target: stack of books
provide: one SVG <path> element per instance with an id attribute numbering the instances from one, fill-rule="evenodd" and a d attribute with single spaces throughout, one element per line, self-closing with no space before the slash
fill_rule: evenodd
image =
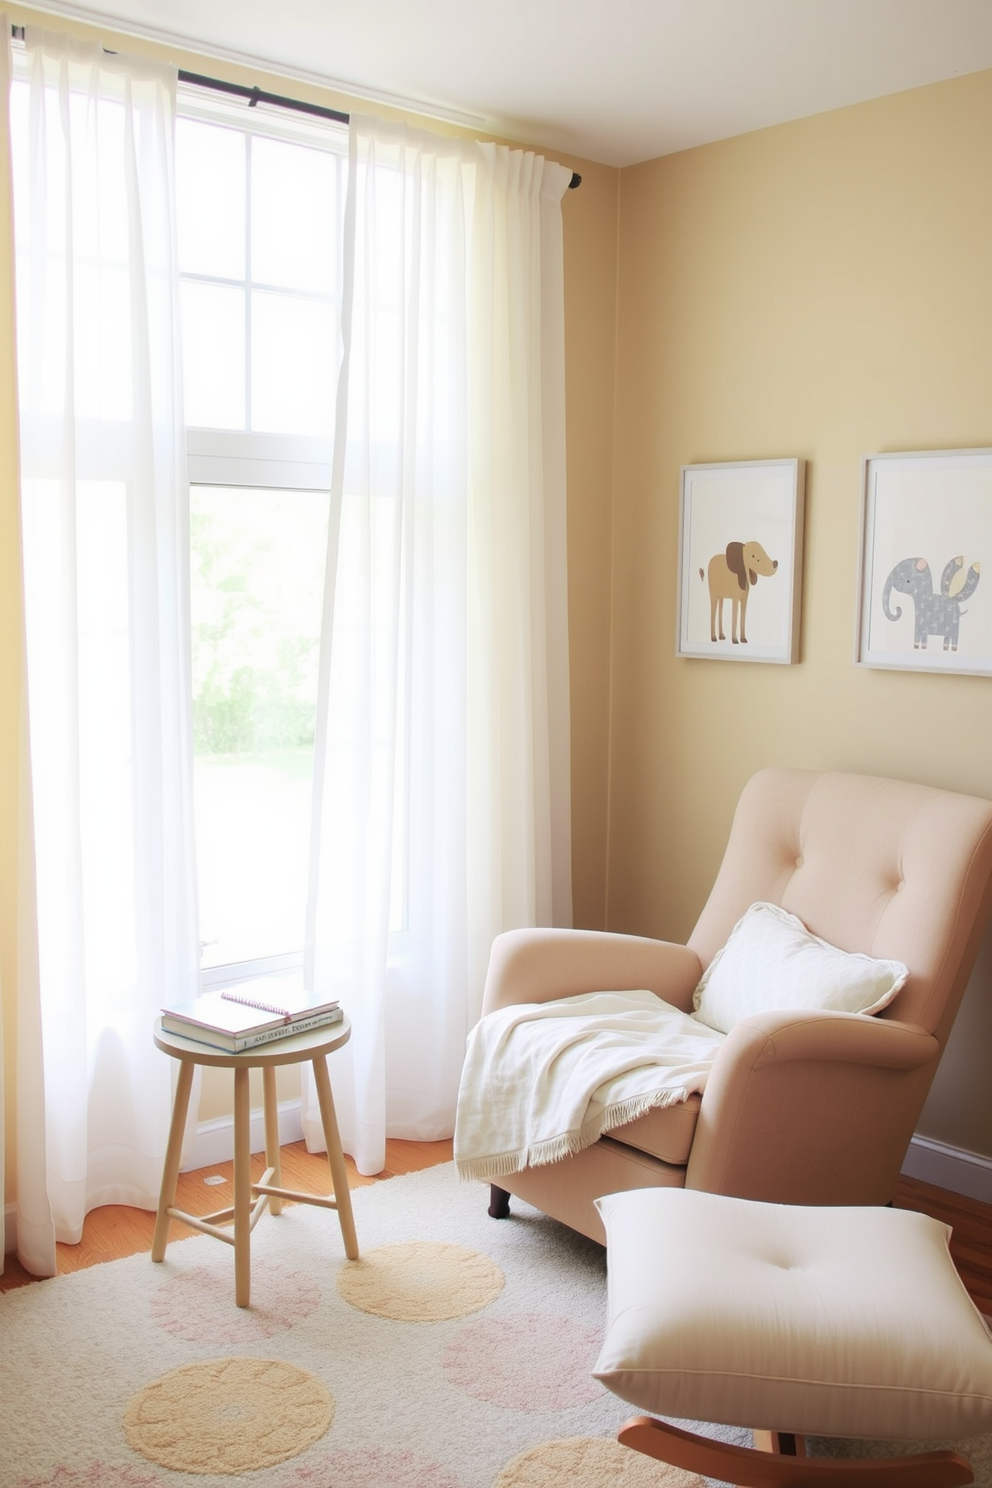
<path id="1" fill-rule="evenodd" d="M 301 979 L 297 976 L 264 979 L 236 984 L 219 991 L 206 992 L 192 1001 L 161 1008 L 161 1026 L 164 1031 L 197 1041 L 230 1053 L 238 1053 L 275 1040 L 332 1024 L 341 1020 L 344 1014 L 337 1001 L 322 1001 L 303 989 Z"/>

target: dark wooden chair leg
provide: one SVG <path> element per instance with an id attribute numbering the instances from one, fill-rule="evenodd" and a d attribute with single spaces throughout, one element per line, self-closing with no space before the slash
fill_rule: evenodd
<path id="1" fill-rule="evenodd" d="M 491 1183 L 490 1188 L 490 1204 L 488 1210 L 489 1216 L 499 1220 L 510 1216 L 510 1193 Z"/>

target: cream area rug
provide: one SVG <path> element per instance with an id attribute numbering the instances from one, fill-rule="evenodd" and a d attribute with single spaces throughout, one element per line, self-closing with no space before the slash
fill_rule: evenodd
<path id="1" fill-rule="evenodd" d="M 616 1429 L 635 1412 L 592 1379 L 605 1312 L 605 1256 L 603 1250 L 515 1199 L 510 1221 L 489 1219 L 487 1185 L 459 1182 L 452 1164 L 353 1192 L 361 1260 L 345 1261 L 336 1216 L 300 1205 L 261 1219 L 252 1236 L 252 1307 L 243 1311 L 234 1305 L 233 1252 L 207 1236 L 172 1243 L 161 1265 L 141 1255 L 0 1295 L 0 1488 L 226 1488 L 237 1482 L 259 1488 L 650 1488 L 702 1488 L 703 1480 L 664 1467 L 614 1443 Z M 975 1466 L 977 1483 L 992 1488 L 992 1438 L 958 1444 Z M 887 1449 L 820 1444 L 827 1450 L 860 1455 Z M 743 1442 L 746 1434 L 710 1427 L 710 1433 Z"/>

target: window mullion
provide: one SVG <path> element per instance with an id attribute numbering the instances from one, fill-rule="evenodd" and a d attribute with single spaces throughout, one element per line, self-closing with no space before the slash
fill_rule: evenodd
<path id="1" fill-rule="evenodd" d="M 246 165 L 245 192 L 245 394 L 245 428 L 249 431 L 253 430 L 252 411 L 252 193 L 252 134 L 245 133 Z"/>

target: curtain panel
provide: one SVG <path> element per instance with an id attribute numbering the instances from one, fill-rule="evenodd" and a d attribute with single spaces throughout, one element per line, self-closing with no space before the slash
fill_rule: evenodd
<path id="1" fill-rule="evenodd" d="M 571 922 L 570 876 L 561 199 L 571 174 L 533 154 L 352 119 L 343 316 L 344 363 L 339 386 L 320 672 L 305 976 L 316 992 L 340 997 L 353 1023 L 352 1043 L 331 1061 L 344 1144 L 364 1173 L 382 1170 L 387 1134 L 427 1140 L 450 1135 L 466 1036 L 478 1017 L 491 941 L 505 927 Z M 55 1240 L 77 1241 L 88 1209 L 113 1202 L 155 1208 L 169 1121 L 170 1066 L 152 1046 L 151 1025 L 163 1001 L 196 995 L 198 962 L 189 669 L 188 506 L 182 406 L 174 177 L 175 70 L 29 27 L 9 102 L 13 146 L 27 695 L 18 1008 L 18 1251 L 30 1271 L 53 1274 Z M 303 1130 L 320 1147 L 315 1095 L 305 1074 Z"/>
<path id="2" fill-rule="evenodd" d="M 54 1272 L 54 1240 L 77 1241 L 88 1209 L 103 1203 L 155 1207 L 168 1128 L 171 1071 L 152 1043 L 152 1022 L 164 1000 L 195 994 L 198 973 L 189 678 L 187 502 L 174 207 L 175 69 L 28 26 L 10 101 L 15 225 L 22 521 L 30 775 L 24 803 L 33 831 L 33 854 L 25 853 L 21 890 L 23 923 L 18 1055 L 19 1251 L 28 1270 Z"/>
<path id="3" fill-rule="evenodd" d="M 387 1134 L 428 1140 L 450 1135 L 467 1033 L 478 1019 L 491 940 L 505 927 L 571 923 L 570 871 L 561 199 L 572 173 L 528 152 L 439 136 L 352 116 L 345 255 L 344 363 L 339 390 L 318 712 L 306 973 L 321 996 L 339 996 L 353 1023 L 352 1041 L 330 1061 L 344 1145 L 365 1174 L 382 1170 Z M 312 1147 L 323 1145 L 312 1086 L 304 1089 L 304 1131 Z"/>

